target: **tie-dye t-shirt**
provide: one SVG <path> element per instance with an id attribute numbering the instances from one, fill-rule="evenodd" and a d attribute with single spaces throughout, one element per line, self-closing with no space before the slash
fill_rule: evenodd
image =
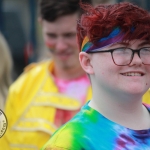
<path id="1" fill-rule="evenodd" d="M 142 130 L 132 130 L 109 120 L 102 115 L 100 113 L 88 106 L 88 102 L 86 105 L 82 107 L 81 111 L 72 119 L 58 130 L 56 131 L 52 137 L 43 148 L 42 150 L 150 150 L 150 129 Z M 150 113 L 150 106 L 145 105 L 147 108 Z"/>

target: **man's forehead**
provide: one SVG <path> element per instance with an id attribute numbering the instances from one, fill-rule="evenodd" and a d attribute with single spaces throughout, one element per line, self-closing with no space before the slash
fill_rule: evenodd
<path id="1" fill-rule="evenodd" d="M 72 16 L 67 16 L 65 17 L 59 18 L 59 19 L 53 22 L 49 22 L 45 20 L 42 21 L 42 27 L 48 30 L 56 30 L 54 29 L 61 30 L 67 30 L 65 31 L 70 30 L 76 30 L 76 24 L 77 18 L 74 16 L 70 17 Z"/>

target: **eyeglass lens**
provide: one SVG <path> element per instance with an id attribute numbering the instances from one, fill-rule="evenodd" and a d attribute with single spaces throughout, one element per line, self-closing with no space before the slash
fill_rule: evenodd
<path id="1" fill-rule="evenodd" d="M 131 63 L 134 56 L 133 57 L 134 50 L 127 48 L 117 48 L 119 49 L 115 49 L 112 53 L 113 59 L 115 64 L 118 65 L 129 65 Z M 139 54 L 143 64 L 148 65 L 150 65 L 150 47 L 144 47 L 146 48 L 142 48 L 139 50 Z"/>

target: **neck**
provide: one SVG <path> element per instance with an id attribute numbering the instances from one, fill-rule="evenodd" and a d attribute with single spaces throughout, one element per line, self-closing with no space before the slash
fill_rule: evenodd
<path id="1" fill-rule="evenodd" d="M 58 66 L 55 65 L 54 68 L 54 72 L 53 73 L 55 77 L 66 80 L 69 80 L 73 79 L 86 75 L 86 74 L 81 67 L 82 66 L 79 66 L 75 68 L 76 67 L 68 68 L 62 68 Z"/>
<path id="2" fill-rule="evenodd" d="M 123 95 L 122 93 L 118 93 L 121 95 L 117 95 L 116 93 L 111 93 L 100 90 L 96 92 L 94 88 L 93 93 L 93 97 L 90 103 L 89 104 L 90 106 L 99 112 L 107 118 L 115 122 L 128 128 L 137 130 L 146 129 L 150 127 L 149 114 L 149 113 L 145 107 L 145 106 L 142 105 L 142 97 L 129 95 Z"/>

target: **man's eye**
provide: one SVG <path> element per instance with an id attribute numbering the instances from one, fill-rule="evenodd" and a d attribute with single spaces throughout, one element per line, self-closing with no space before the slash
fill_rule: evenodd
<path id="1" fill-rule="evenodd" d="M 76 33 L 69 33 L 64 35 L 66 37 L 67 37 L 71 38 L 76 36 Z"/>
<path id="2" fill-rule="evenodd" d="M 55 38 L 58 37 L 54 34 L 48 34 L 46 35 L 50 38 Z"/>

